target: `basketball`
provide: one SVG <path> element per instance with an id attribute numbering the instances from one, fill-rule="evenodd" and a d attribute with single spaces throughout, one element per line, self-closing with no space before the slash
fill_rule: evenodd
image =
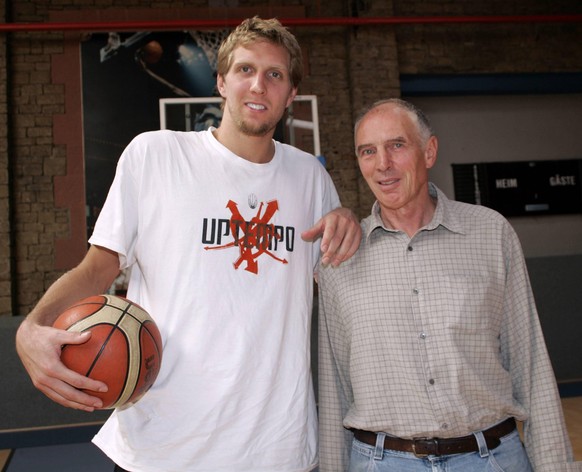
<path id="1" fill-rule="evenodd" d="M 156 323 L 148 313 L 138 305 L 122 297 L 110 295 L 97 295 L 81 300 L 60 314 L 53 326 L 60 329 L 77 332 L 91 331 L 91 338 L 85 343 L 77 345 L 72 344 L 63 346 L 60 359 L 68 368 L 93 379 L 107 383 L 108 391 L 103 393 L 90 391 L 86 392 L 103 400 L 103 409 L 111 409 L 136 402 L 147 392 L 156 379 L 160 368 L 162 356 L 162 339 Z"/>
<path id="2" fill-rule="evenodd" d="M 163 54 L 163 49 L 159 42 L 155 41 L 151 41 L 143 47 L 141 51 L 143 60 L 149 64 L 153 64 L 158 63 L 161 58 Z"/>

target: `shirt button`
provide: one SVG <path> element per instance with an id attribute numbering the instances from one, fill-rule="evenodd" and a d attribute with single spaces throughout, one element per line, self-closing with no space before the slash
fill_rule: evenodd
<path id="1" fill-rule="evenodd" d="M 434 385 L 435 384 L 435 380 L 434 379 L 430 379 L 429 382 L 430 385 Z"/>
<path id="2" fill-rule="evenodd" d="M 412 246 L 408 246 L 407 249 L 409 251 L 413 251 L 413 247 Z"/>
<path id="3" fill-rule="evenodd" d="M 441 426 L 442 429 L 445 430 L 449 428 L 449 425 L 447 423 L 443 423 Z"/>
<path id="4" fill-rule="evenodd" d="M 416 288 L 415 288 L 411 291 L 413 291 L 413 293 L 417 295 L 419 292 L 420 291 Z"/>
<path id="5" fill-rule="evenodd" d="M 420 332 L 420 338 L 424 340 L 425 338 L 426 340 L 426 333 L 422 332 L 421 334 Z"/>

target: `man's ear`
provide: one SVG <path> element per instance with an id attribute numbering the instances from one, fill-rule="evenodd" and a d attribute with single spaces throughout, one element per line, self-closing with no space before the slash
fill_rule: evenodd
<path id="1" fill-rule="evenodd" d="M 286 108 L 289 107 L 295 98 L 297 94 L 297 90 L 298 91 L 296 87 L 292 87 L 291 91 L 286 104 Z"/>
<path id="2" fill-rule="evenodd" d="M 427 170 L 428 169 L 432 168 L 436 162 L 438 149 L 438 141 L 437 137 L 433 135 L 429 139 L 426 146 L 425 153 L 425 158 Z"/>
<path id="3" fill-rule="evenodd" d="M 225 90 L 224 79 L 222 75 L 218 73 L 216 81 L 217 85 L 217 89 L 222 97 L 224 98 L 225 96 Z"/>

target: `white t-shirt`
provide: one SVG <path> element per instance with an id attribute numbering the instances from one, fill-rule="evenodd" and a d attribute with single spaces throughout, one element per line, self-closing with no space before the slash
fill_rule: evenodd
<path id="1" fill-rule="evenodd" d="M 209 130 L 201 132 L 154 131 L 137 136 L 122 154 L 114 181 L 89 243 L 119 252 L 121 268 L 131 267 L 128 298 L 143 306 L 158 323 L 164 342 L 162 365 L 157 381 L 147 394 L 134 405 L 115 411 L 93 441 L 115 462 L 125 469 L 143 472 L 243 472 L 305 472 L 313 469 L 317 462 L 317 421 L 310 367 L 310 324 L 312 303 L 313 273 L 319 254 L 319 243 L 305 243 L 299 234 L 340 203 L 330 177 L 313 156 L 276 141 L 275 157 L 268 164 L 254 164 L 235 155 L 219 143 Z"/>

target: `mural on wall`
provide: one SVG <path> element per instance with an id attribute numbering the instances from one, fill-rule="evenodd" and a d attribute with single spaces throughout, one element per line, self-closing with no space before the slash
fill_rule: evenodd
<path id="1" fill-rule="evenodd" d="M 113 179 L 118 158 L 129 142 L 139 133 L 160 128 L 159 100 L 163 98 L 215 97 L 215 54 L 222 39 L 228 34 L 228 29 L 210 32 L 191 31 L 169 32 L 107 33 L 92 34 L 81 45 L 84 142 L 87 219 L 87 233 L 91 234 L 95 220 L 104 202 L 110 185 Z"/>

